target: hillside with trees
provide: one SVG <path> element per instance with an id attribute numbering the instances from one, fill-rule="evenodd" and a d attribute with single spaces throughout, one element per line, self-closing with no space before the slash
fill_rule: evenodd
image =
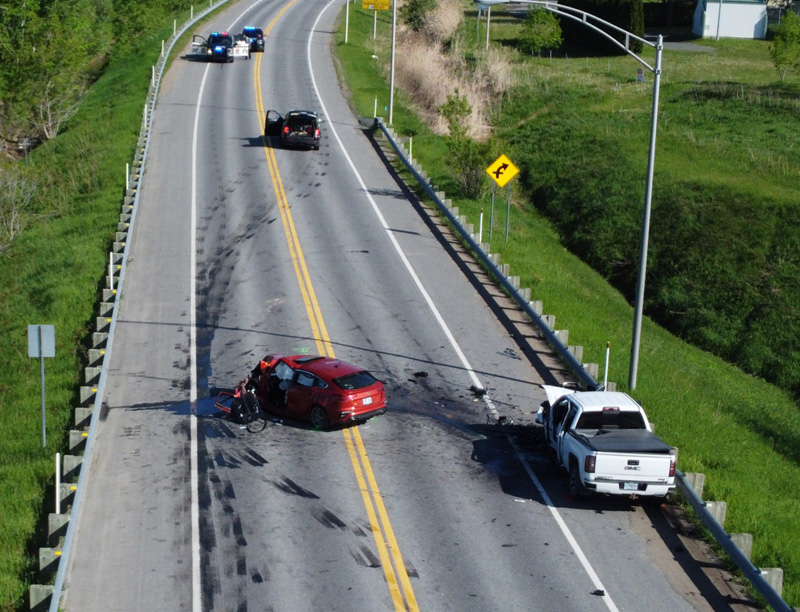
<path id="1" fill-rule="evenodd" d="M 72 0 L 66 3 L 55 0 L 7 0 L 0 9 L 0 138 L 5 156 L 19 156 L 44 141 L 54 138 L 74 113 L 87 88 L 102 72 L 112 54 L 124 54 L 134 40 L 156 25 L 161 26 L 173 15 L 187 6 L 181 0 L 142 0 L 134 3 L 123 0 Z"/>

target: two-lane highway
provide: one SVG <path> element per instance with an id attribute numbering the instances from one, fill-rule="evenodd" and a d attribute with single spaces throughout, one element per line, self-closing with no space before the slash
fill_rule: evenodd
<path id="1" fill-rule="evenodd" d="M 658 513 L 630 503 L 577 504 L 567 498 L 564 479 L 543 457 L 515 443 L 493 420 L 500 413 L 531 414 L 540 401 L 545 363 L 524 355 L 486 291 L 478 289 L 448 239 L 407 196 L 351 112 L 337 82 L 329 49 L 341 1 L 242 1 L 224 10 L 206 28 L 236 32 L 246 25 L 261 25 L 267 33 L 265 53 L 224 65 L 193 61 L 187 48 L 161 83 L 103 408 L 62 604 L 70 612 L 163 610 L 212 611 L 554 611 L 710 611 L 669 554 L 654 555 Z M 221 417 L 212 406 L 216 389 L 232 387 L 266 352 L 330 354 L 365 366 L 386 383 L 389 412 L 360 426 L 320 433 L 301 423 L 277 419 L 262 433 L 252 434 Z M 320 151 L 287 150 L 262 134 L 265 110 L 313 109 L 323 116 Z"/>

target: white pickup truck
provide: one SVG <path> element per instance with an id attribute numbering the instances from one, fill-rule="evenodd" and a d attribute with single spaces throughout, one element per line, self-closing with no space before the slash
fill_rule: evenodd
<path id="1" fill-rule="evenodd" d="M 569 473 L 569 493 L 576 498 L 592 493 L 663 498 L 674 490 L 677 449 L 668 445 L 655 435 L 642 407 L 629 396 L 621 392 L 593 391 L 576 391 L 566 388 L 542 385 L 549 398 L 538 408 L 537 421 L 544 426 L 544 434 L 551 457 Z"/>

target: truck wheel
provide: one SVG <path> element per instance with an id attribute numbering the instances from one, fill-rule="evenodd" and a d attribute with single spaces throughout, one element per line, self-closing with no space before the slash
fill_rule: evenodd
<path id="1" fill-rule="evenodd" d="M 580 471 L 577 463 L 573 462 L 570 464 L 569 477 L 569 494 L 575 499 L 579 499 L 586 496 L 586 492 L 580 478 Z"/>

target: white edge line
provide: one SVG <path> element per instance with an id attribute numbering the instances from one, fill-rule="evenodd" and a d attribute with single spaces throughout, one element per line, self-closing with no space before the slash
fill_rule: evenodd
<path id="1" fill-rule="evenodd" d="M 528 475 L 542 497 L 545 504 L 589 577 L 596 589 L 604 591 L 601 598 L 605 603 L 610 612 L 619 612 L 611 597 L 607 594 L 605 588 L 576 540 L 533 470 L 524 454 L 520 451 L 513 439 L 509 435 L 508 440 Z"/>
<path id="2" fill-rule="evenodd" d="M 197 401 L 197 360 L 196 337 L 196 236 L 197 201 L 197 152 L 198 130 L 202 98 L 210 66 L 207 64 L 200 86 L 197 99 L 192 139 L 191 193 L 190 234 L 189 250 L 190 254 L 190 286 L 189 290 L 190 332 L 189 342 L 190 364 L 190 456 L 191 518 L 192 578 L 192 612 L 202 612 L 201 576 L 200 565 L 199 508 L 198 445 L 196 403 Z"/>

